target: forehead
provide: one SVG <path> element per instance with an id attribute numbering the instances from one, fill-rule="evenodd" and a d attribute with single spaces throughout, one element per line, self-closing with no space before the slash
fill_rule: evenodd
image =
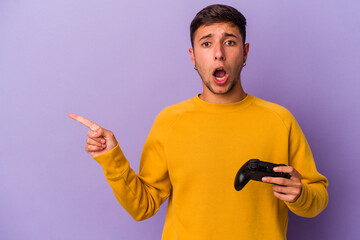
<path id="1" fill-rule="evenodd" d="M 222 33 L 228 33 L 233 34 L 240 37 L 241 39 L 241 35 L 239 30 L 237 26 L 234 24 L 230 22 L 222 22 L 218 23 L 214 23 L 207 25 L 201 25 L 196 31 L 194 37 L 194 39 L 199 39 L 203 36 L 210 34 L 217 35 L 217 34 L 222 35 L 224 34 Z"/>

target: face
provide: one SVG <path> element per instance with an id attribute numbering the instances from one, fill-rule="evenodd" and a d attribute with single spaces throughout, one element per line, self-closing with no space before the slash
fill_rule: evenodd
<path id="1" fill-rule="evenodd" d="M 243 41 L 240 33 L 237 27 L 231 23 L 215 23 L 207 26 L 203 25 L 196 30 L 194 37 L 193 49 L 188 49 L 193 63 L 196 66 L 203 83 L 204 95 L 221 95 L 232 94 L 238 91 L 243 91 L 241 86 L 240 75 L 243 65 L 246 60 L 249 49 L 249 43 L 243 45 Z"/>

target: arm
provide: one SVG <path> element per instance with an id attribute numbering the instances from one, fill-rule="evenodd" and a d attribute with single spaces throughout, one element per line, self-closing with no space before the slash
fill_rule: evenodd
<path id="1" fill-rule="evenodd" d="M 104 174 L 113 191 L 115 196 L 120 204 L 124 207 L 133 218 L 138 221 L 146 219 L 154 215 L 158 210 L 161 204 L 166 200 L 170 193 L 171 187 L 170 181 L 168 175 L 167 168 L 163 146 L 161 127 L 155 123 L 146 141 L 140 163 L 140 173 L 136 174 L 125 157 L 115 138 L 111 132 L 97 125 L 86 119 L 76 115 L 72 115 L 73 119 L 77 120 L 87 126 L 91 129 L 88 133 L 89 138 L 87 140 L 86 150 L 103 168 Z M 103 138 L 105 141 L 105 149 L 100 143 Z M 94 139 L 93 135 L 98 137 Z"/>
<path id="2" fill-rule="evenodd" d="M 291 203 L 285 202 L 291 211 L 300 216 L 307 217 L 313 217 L 317 215 L 326 208 L 328 201 L 328 191 L 327 193 L 328 180 L 317 171 L 314 159 L 310 147 L 299 125 L 292 115 L 292 122 L 290 127 L 289 140 L 289 164 L 300 172 L 302 177 L 301 179 L 302 187 L 301 194 L 295 202 Z"/>
<path id="3" fill-rule="evenodd" d="M 278 167 L 274 169 L 274 171 L 281 172 L 286 172 L 291 175 L 291 179 L 277 178 L 264 178 L 263 181 L 275 184 L 273 187 L 274 195 L 285 203 L 292 212 L 303 217 L 314 217 L 326 208 L 328 201 L 328 195 L 327 190 L 328 182 L 326 178 L 317 171 L 311 150 L 305 137 L 294 117 L 290 115 L 291 121 L 289 125 L 289 166 L 285 167 Z"/>

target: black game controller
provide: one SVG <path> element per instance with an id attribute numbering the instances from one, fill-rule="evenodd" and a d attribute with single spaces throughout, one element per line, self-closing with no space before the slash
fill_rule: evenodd
<path id="1" fill-rule="evenodd" d="M 261 181 L 262 178 L 266 176 L 275 177 L 280 177 L 290 179 L 290 174 L 281 172 L 275 172 L 274 173 L 273 168 L 279 166 L 287 166 L 283 164 L 272 164 L 274 163 L 260 161 L 259 159 L 251 159 L 243 165 L 238 172 L 235 179 L 235 183 L 234 185 L 236 190 L 239 191 L 251 180 Z"/>

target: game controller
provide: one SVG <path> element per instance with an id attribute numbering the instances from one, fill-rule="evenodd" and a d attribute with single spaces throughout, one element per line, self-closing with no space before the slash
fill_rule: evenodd
<path id="1" fill-rule="evenodd" d="M 274 173 L 273 168 L 279 166 L 287 166 L 283 164 L 272 164 L 274 163 L 260 161 L 259 159 L 251 159 L 243 165 L 238 172 L 235 178 L 235 183 L 234 185 L 236 190 L 239 191 L 247 184 L 250 180 L 261 181 L 262 178 L 266 176 L 275 177 L 280 177 L 290 179 L 290 174 L 281 172 L 275 172 Z"/>

